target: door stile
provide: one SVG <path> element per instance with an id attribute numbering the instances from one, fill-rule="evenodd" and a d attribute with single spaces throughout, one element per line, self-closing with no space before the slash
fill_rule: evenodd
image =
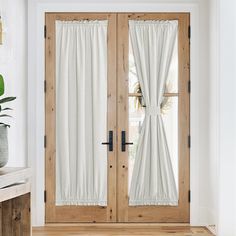
<path id="1" fill-rule="evenodd" d="M 108 152 L 108 192 L 108 197 L 107 218 L 107 222 L 116 222 L 116 199 L 117 195 L 116 180 L 117 172 L 116 174 L 117 152 L 117 144 L 116 146 L 117 141 L 116 118 L 116 98 L 117 100 L 116 93 L 116 58 L 117 60 L 116 51 L 116 41 L 117 37 L 116 32 L 116 14 L 109 14 L 108 17 L 109 23 L 107 44 L 108 42 L 108 115 L 108 131 L 111 130 L 113 131 L 113 152 Z"/>
<path id="2" fill-rule="evenodd" d="M 45 96 L 45 129 L 47 140 L 47 146 L 45 150 L 45 188 L 47 196 L 45 207 L 45 221 L 48 222 L 55 221 L 55 191 L 56 185 L 55 187 L 55 182 L 56 174 L 55 176 L 56 142 L 56 136 L 55 129 L 56 131 L 55 116 L 56 116 L 55 111 L 55 103 L 56 105 L 55 96 L 55 88 L 56 90 L 55 79 L 55 27 L 54 25 L 55 21 L 55 15 L 47 14 L 45 18 L 47 30 L 45 45 L 45 70 L 47 89 Z"/>
<path id="3" fill-rule="evenodd" d="M 121 135 L 121 131 L 128 131 L 128 51 L 129 53 L 128 44 L 129 35 L 128 32 L 128 18 L 126 14 L 118 14 L 118 24 L 117 29 L 118 33 L 117 48 L 117 83 L 118 87 L 117 89 L 118 93 L 117 97 L 118 111 L 117 117 L 118 126 L 117 130 L 118 134 L 118 151 L 117 149 L 118 157 L 118 184 L 117 182 L 118 190 L 117 202 L 118 216 L 118 222 L 128 222 L 128 147 L 124 153 L 121 149 L 121 142 L 122 144 Z M 128 135 L 125 136 L 128 137 Z"/>

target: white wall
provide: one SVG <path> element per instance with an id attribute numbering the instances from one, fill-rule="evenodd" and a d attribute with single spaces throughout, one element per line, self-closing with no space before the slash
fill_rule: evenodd
<path id="1" fill-rule="evenodd" d="M 208 113 L 208 123 L 209 143 L 208 141 L 209 149 L 209 155 L 206 161 L 206 175 L 205 177 L 207 180 L 205 184 L 205 190 L 207 193 L 206 205 L 208 214 L 207 216 L 209 225 L 216 225 L 217 221 L 217 215 L 218 193 L 218 174 L 219 152 L 219 48 L 218 25 L 219 24 L 218 17 L 218 0 L 209 0 L 209 6 L 208 23 L 209 27 L 208 36 L 208 46 L 207 44 L 209 55 L 209 75 L 208 79 L 209 87 L 208 95 L 207 99 L 209 112 Z"/>
<path id="2" fill-rule="evenodd" d="M 195 193 L 198 200 L 198 208 L 197 219 L 194 217 L 196 221 L 196 225 L 207 225 L 211 222 L 210 219 L 209 206 L 208 204 L 210 191 L 209 190 L 210 178 L 209 180 L 210 156 L 210 151 L 209 147 L 210 141 L 209 137 L 210 137 L 209 123 L 210 113 L 209 109 L 210 105 L 210 89 L 209 72 L 210 74 L 209 65 L 210 65 L 209 58 L 210 54 L 209 53 L 209 1 L 204 0 L 199 2 L 199 35 L 197 36 L 199 40 L 199 70 L 198 75 L 196 79 L 198 80 L 197 97 L 198 103 L 197 101 L 198 109 L 196 114 L 197 116 L 198 128 L 199 128 L 197 136 L 198 140 L 198 156 L 197 154 L 198 162 L 198 171 L 197 175 L 198 187 L 198 191 Z M 197 108 L 193 107 L 189 108 L 192 110 Z"/>
<path id="3" fill-rule="evenodd" d="M 220 146 L 219 153 L 219 177 L 218 181 L 219 183 L 218 216 L 218 236 L 229 236 L 236 235 L 236 13 L 236 0 L 219 0 L 219 48 L 219 66 L 220 84 L 219 91 L 220 99 L 219 106 L 220 104 L 219 117 L 219 142 Z"/>
<path id="4" fill-rule="evenodd" d="M 210 0 L 210 39 L 209 43 L 210 49 L 210 99 L 210 121 L 209 125 L 210 131 L 210 141 L 209 172 L 209 190 L 208 209 L 210 209 L 212 220 L 216 223 L 218 236 L 231 236 L 236 235 L 236 158 L 236 100 L 236 30 L 236 4 L 235 0 Z"/>
<path id="5" fill-rule="evenodd" d="M 11 96 L 16 96 L 17 100 L 8 105 L 15 109 L 11 113 L 14 118 L 9 120 L 11 127 L 9 131 L 9 161 L 8 166 L 23 166 L 27 165 L 27 99 L 27 35 L 27 4 L 25 0 L 0 0 L 0 11 L 2 16 L 4 35 L 3 45 L 0 45 L 0 74 L 4 75 L 6 86 L 6 95 Z"/>

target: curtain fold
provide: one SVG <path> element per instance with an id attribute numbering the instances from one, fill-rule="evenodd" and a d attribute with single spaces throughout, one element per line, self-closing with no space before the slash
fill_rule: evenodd
<path id="1" fill-rule="evenodd" d="M 178 205 L 178 196 L 176 184 L 165 132 L 164 126 L 160 110 L 170 65 L 178 32 L 178 21 L 142 21 L 130 20 L 129 23 L 130 36 L 138 78 L 146 107 L 145 114 L 137 149 L 131 182 L 129 198 L 129 205 Z"/>
<path id="2" fill-rule="evenodd" d="M 100 143 L 107 139 L 107 127 L 107 25 L 108 21 L 56 21 L 56 205 L 99 205 L 103 206 L 107 205 L 107 148 Z"/>

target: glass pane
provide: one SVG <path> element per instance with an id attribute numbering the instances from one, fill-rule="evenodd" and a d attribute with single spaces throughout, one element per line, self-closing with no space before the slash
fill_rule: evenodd
<path id="1" fill-rule="evenodd" d="M 132 53 L 132 49 L 130 46 L 129 51 L 129 93 L 135 93 L 140 92 L 139 89 L 139 84 L 137 76 L 136 67 L 134 62 L 133 51 Z"/>
<path id="2" fill-rule="evenodd" d="M 141 163 L 141 165 L 152 165 L 152 162 L 145 161 L 145 156 L 141 156 L 142 160 L 137 161 L 137 150 L 139 146 L 140 138 L 143 122 L 144 122 L 146 109 L 142 95 L 139 81 L 138 80 L 131 43 L 130 42 L 129 53 L 129 141 L 134 143 L 129 148 L 129 192 L 131 191 L 135 168 L 141 168 L 134 163 Z M 178 96 L 164 96 L 161 105 L 161 119 L 163 123 L 164 131 L 164 135 L 162 138 L 166 139 L 167 147 L 170 158 L 170 168 L 168 163 L 164 162 L 169 168 L 162 167 L 153 171 L 157 173 L 157 179 L 153 181 L 152 177 L 147 173 L 144 174 L 145 178 L 150 180 L 150 182 L 146 183 L 144 179 L 141 179 L 139 184 L 150 184 L 150 186 L 160 183 L 159 179 L 161 178 L 161 168 L 169 169 L 172 173 L 176 187 L 177 195 L 178 193 Z M 176 43 L 175 48 L 165 89 L 165 93 L 178 93 L 178 60 L 177 41 Z M 145 203 L 143 202 L 135 204 L 130 201 L 129 205 L 178 205 L 178 202 L 170 203 L 162 199 L 159 200 L 161 201 Z M 157 193 L 153 193 L 150 188 L 150 194 L 154 198 L 158 199 Z M 148 141 L 152 142 L 152 136 Z M 152 153 L 152 150 L 146 151 Z M 160 157 L 152 157 L 155 158 L 162 158 Z M 151 167 L 155 169 L 155 166 Z M 159 203 L 163 201 L 163 204 Z"/>

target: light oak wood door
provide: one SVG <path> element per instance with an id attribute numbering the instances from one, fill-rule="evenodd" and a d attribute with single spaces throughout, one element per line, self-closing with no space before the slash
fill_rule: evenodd
<path id="1" fill-rule="evenodd" d="M 189 191 L 190 187 L 189 180 L 190 173 L 189 172 L 189 155 L 188 138 L 190 133 L 189 124 L 190 97 L 188 92 L 190 76 L 190 51 L 188 32 L 190 23 L 188 13 L 91 13 L 46 13 L 46 27 L 47 31 L 45 48 L 46 56 L 46 141 L 45 157 L 46 179 L 45 181 L 47 197 L 46 204 L 46 223 L 59 222 L 189 222 Z M 108 152 L 108 207 L 92 206 L 55 206 L 55 177 L 56 149 L 55 144 L 56 138 L 55 125 L 55 20 L 86 20 L 108 20 L 108 89 L 107 93 L 108 97 L 108 129 L 113 131 L 114 147 L 113 152 Z M 124 131 L 129 134 L 129 96 L 141 96 L 129 93 L 129 30 L 128 23 L 129 19 L 152 20 L 178 20 L 179 24 L 178 37 L 178 92 L 165 94 L 165 96 L 174 97 L 178 97 L 178 172 L 179 202 L 178 206 L 129 206 L 129 192 L 128 185 L 129 179 L 128 175 L 129 169 L 129 148 L 127 147 L 125 152 L 121 150 L 121 132 Z"/>
<path id="2" fill-rule="evenodd" d="M 46 103 L 45 105 L 46 109 L 46 138 L 45 161 L 46 178 L 45 182 L 46 188 L 46 222 L 115 222 L 116 220 L 116 29 L 116 14 L 99 13 L 95 14 L 91 13 L 46 13 L 46 49 L 46 93 L 45 97 Z M 56 39 L 55 24 L 56 20 L 68 21 L 81 20 L 108 20 L 107 43 L 108 54 L 107 71 L 108 88 L 107 93 L 107 131 L 113 131 L 113 151 L 108 151 L 107 162 L 107 172 L 108 186 L 107 195 L 108 204 L 106 207 L 100 206 L 77 206 L 73 205 L 69 206 L 56 206 L 55 200 L 56 184 L 56 107 L 55 100 L 56 96 L 55 92 L 56 88 L 55 73 L 56 62 L 55 60 L 56 56 L 55 43 Z"/>
<path id="3" fill-rule="evenodd" d="M 117 121 L 118 127 L 117 131 L 118 137 L 118 185 L 117 189 L 118 193 L 118 200 L 117 204 L 118 214 L 118 222 L 189 222 L 190 207 L 189 198 L 189 147 L 188 142 L 189 138 L 189 93 L 188 91 L 190 75 L 189 66 L 189 45 L 190 43 L 188 35 L 189 23 L 189 14 L 185 13 L 128 13 L 126 14 L 118 14 L 117 27 L 118 36 L 117 49 L 117 71 L 118 91 L 117 95 L 118 101 L 118 108 Z M 163 95 L 170 97 L 178 97 L 178 174 L 179 202 L 178 206 L 129 206 L 129 191 L 128 186 L 129 176 L 129 148 L 127 147 L 125 152 L 121 150 L 121 132 L 125 130 L 128 138 L 129 136 L 129 97 L 136 94 L 129 94 L 129 20 L 178 20 L 178 93 L 169 93 Z M 128 140 L 130 143 L 134 140 Z"/>

